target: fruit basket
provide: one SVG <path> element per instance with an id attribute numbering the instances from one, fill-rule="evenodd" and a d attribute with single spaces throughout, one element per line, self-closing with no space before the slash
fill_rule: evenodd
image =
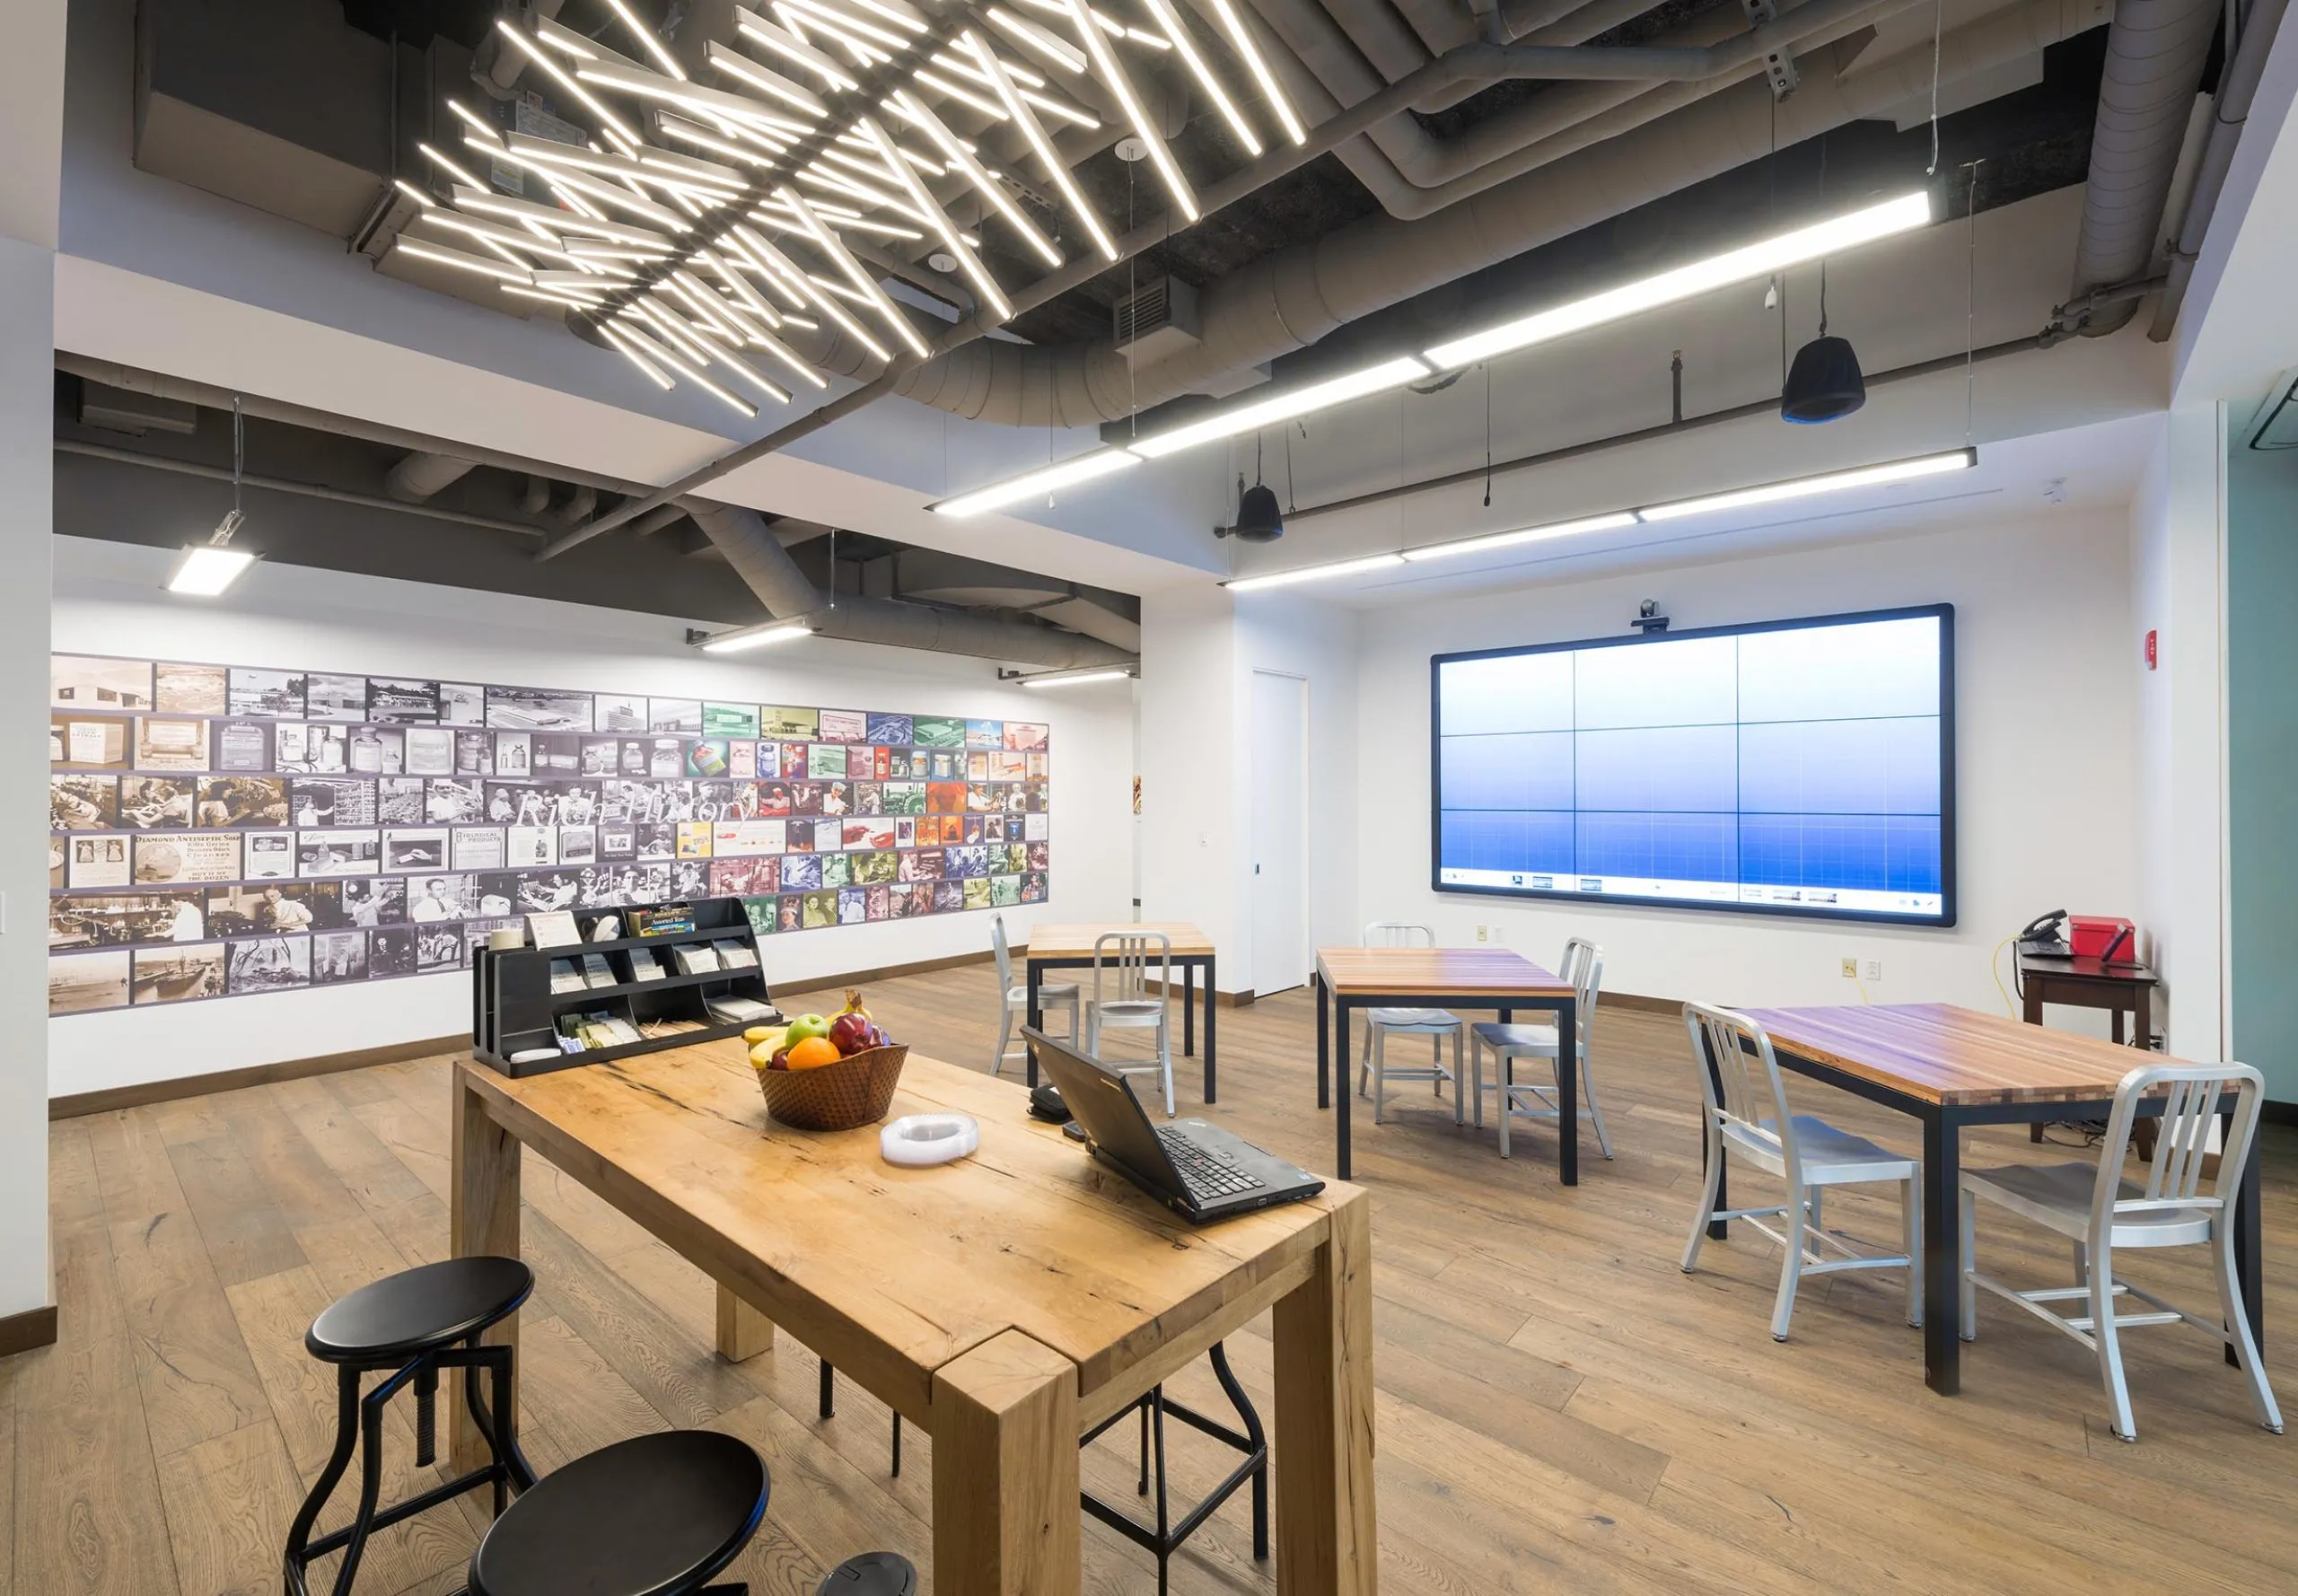
<path id="1" fill-rule="evenodd" d="M 830 1064 L 806 1070 L 757 1070 L 770 1118 L 794 1128 L 813 1131 L 846 1131 L 875 1123 L 887 1115 L 908 1051 L 908 1044 L 888 1044 L 858 1052 Z"/>

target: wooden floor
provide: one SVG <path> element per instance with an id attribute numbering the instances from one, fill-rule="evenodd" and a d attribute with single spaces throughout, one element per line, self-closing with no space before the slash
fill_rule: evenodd
<path id="1" fill-rule="evenodd" d="M 1929 1396 L 1896 1279 L 1836 1276 L 1804 1290 L 1788 1346 L 1766 1334 L 1777 1254 L 1749 1233 L 1709 1247 L 1697 1276 L 1676 1269 L 1697 1184 L 1694 1078 L 1679 1022 L 1614 1009 L 1598 1027 L 1598 1076 L 1618 1160 L 1601 1162 L 1586 1131 L 1580 1188 L 1556 1185 L 1552 1133 L 1523 1129 L 1513 1162 L 1416 1084 L 1385 1127 L 1359 1117 L 1357 1173 L 1373 1192 L 1381 1587 L 1389 1592 L 2298 1591 L 2298 1443 L 2262 1434 L 2214 1346 L 2183 1329 L 2133 1331 L 2128 1360 L 2141 1443 L 2113 1439 L 2091 1363 L 2073 1343 L 2001 1303 L 1986 1304 L 1959 1399 Z M 0 1593 L 273 1593 L 285 1529 L 332 1437 L 331 1385 L 301 1351 L 303 1329 L 332 1296 L 446 1250 L 447 1059 L 390 1065 L 57 1123 L 51 1146 L 61 1343 L 0 1364 Z M 524 1238 L 542 1284 L 524 1322 L 523 1433 L 539 1468 L 647 1429 L 708 1425 L 751 1440 L 774 1470 L 769 1520 L 738 1570 L 762 1596 L 810 1596 L 825 1568 L 858 1550 L 890 1547 L 928 1565 L 931 1448 L 913 1434 L 899 1480 L 887 1476 L 888 1412 L 843 1381 L 835 1419 L 815 1417 L 816 1360 L 790 1339 L 739 1368 L 714 1359 L 709 1283 L 587 1192 L 531 1161 Z M 1311 1167 L 1329 1165 L 1330 1118 L 1313 1110 L 1311 1006 L 1299 993 L 1223 1014 L 1222 1120 Z M 987 1062 L 996 1000 L 986 967 L 883 983 L 870 996 L 893 1033 L 945 1058 Z M 2269 1364 L 2285 1406 L 2298 1406 L 2298 1136 L 2269 1130 L 2264 1185 Z M 377 1537 L 359 1591 L 452 1592 L 482 1521 L 451 1508 Z M 1175 1562 L 1176 1592 L 1267 1590 L 1241 1496 Z M 1995 1222 L 1982 1233 L 1982 1260 L 1996 1272 L 2057 1284 L 2065 1255 Z M 1148 1557 L 1088 1522 L 1088 1591 L 1153 1591 Z M 1798 1105 L 1903 1147 L 1916 1144 L 1912 1124 L 1808 1084 Z M 1120 1425 L 1088 1459 L 1088 1485 L 1131 1500 L 1130 1431 Z M 2187 1258 L 2141 1261 L 2134 1275 L 2209 1303 L 2207 1276 Z M 1896 1206 L 1831 1197 L 1829 1224 L 1887 1238 Z M 1183 1493 L 1216 1475 L 1221 1454 L 1180 1430 L 1172 1469 Z M 1265 1405 L 1270 1351 L 1264 1327 L 1232 1341 L 1235 1367 Z M 1971 1162 L 2043 1156 L 2017 1132 L 1980 1132 L 1966 1147 Z M 415 1476 L 405 1415 L 390 1432 L 399 1495 Z M 1221 1400 L 1200 1367 L 1173 1389 L 1207 1411 Z"/>

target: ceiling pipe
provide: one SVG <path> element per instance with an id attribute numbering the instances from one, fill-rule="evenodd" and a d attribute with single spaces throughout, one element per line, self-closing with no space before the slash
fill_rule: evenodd
<path id="1" fill-rule="evenodd" d="M 690 510 L 697 524 L 775 620 L 806 618 L 819 636 L 934 653 L 958 654 L 1051 669 L 1136 664 L 1138 655 L 1092 638 L 1026 623 L 890 600 L 844 595 L 830 599 L 810 581 L 757 512 L 738 506 L 699 502 Z"/>
<path id="2" fill-rule="evenodd" d="M 2220 12 L 2206 0 L 2118 0 L 2109 36 L 2073 281 L 2074 295 L 2141 276 L 2157 250 L 2164 209 Z M 2118 299 L 2096 306 L 2084 315 L 2076 330 L 2088 337 L 2105 337 L 2128 323 L 2138 308 L 2135 299 Z"/>
<path id="3" fill-rule="evenodd" d="M 422 504 L 471 472 L 478 462 L 449 454 L 413 451 L 394 464 L 385 478 L 384 488 L 389 498 L 408 504 Z"/>
<path id="4" fill-rule="evenodd" d="M 2223 73 L 2195 183 L 2171 249 L 2167 281 L 2148 333 L 2153 341 L 2166 341 L 2171 334 L 2257 92 L 2269 53 L 2285 16 L 2287 0 L 2252 0 L 2231 63 Z"/>

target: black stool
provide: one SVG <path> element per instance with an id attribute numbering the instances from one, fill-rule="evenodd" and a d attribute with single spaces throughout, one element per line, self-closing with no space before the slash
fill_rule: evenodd
<path id="1" fill-rule="evenodd" d="M 305 1336 L 309 1354 L 338 1368 L 338 1433 L 333 1452 L 291 1526 L 284 1560 L 287 1596 L 307 1596 L 306 1566 L 339 1548 L 346 1554 L 332 1588 L 336 1596 L 350 1592 L 370 1534 L 483 1485 L 492 1485 L 496 1513 L 504 1513 L 507 1487 L 528 1489 L 535 1479 L 515 1442 L 511 1347 L 480 1345 L 477 1337 L 520 1308 L 533 1289 L 533 1273 L 515 1258 L 471 1257 L 412 1268 L 355 1291 L 323 1311 Z M 429 1466 L 436 1454 L 436 1395 L 441 1368 L 463 1369 L 468 1406 L 490 1450 L 490 1463 L 408 1500 L 379 1510 L 383 1411 L 390 1399 L 411 1385 L 417 1397 L 417 1463 Z M 362 1484 L 358 1511 L 350 1527 L 311 1541 L 320 1512 L 346 1471 L 355 1440 L 362 1447 Z M 380 1371 L 390 1376 L 362 1397 L 362 1375 Z M 482 1369 L 492 1376 L 493 1412 L 479 1393 Z"/>
<path id="2" fill-rule="evenodd" d="M 748 1584 L 706 1585 L 740 1554 L 763 1521 L 771 1486 L 767 1468 L 754 1450 L 736 1438 L 709 1431 L 678 1431 L 645 1435 L 610 1445 L 560 1468 L 528 1489 L 492 1525 L 471 1560 L 466 1596 L 746 1596 Z"/>
<path id="3" fill-rule="evenodd" d="M 1229 1365 L 1223 1345 L 1215 1342 L 1209 1353 L 1213 1372 L 1245 1427 L 1242 1433 L 1164 1396 L 1162 1384 L 1090 1431 L 1080 1444 L 1089 1444 L 1132 1412 L 1139 1412 L 1143 1427 L 1142 1476 L 1138 1492 L 1147 1495 L 1152 1485 L 1151 1451 L 1153 1443 L 1156 1522 L 1153 1530 L 1088 1492 L 1082 1492 L 1082 1505 L 1086 1513 L 1156 1556 L 1159 1596 L 1167 1592 L 1170 1558 L 1219 1506 L 1249 1480 L 1252 1486 L 1253 1557 L 1258 1560 L 1268 1557 L 1267 1444 L 1259 1417 Z M 1171 1521 L 1165 1457 L 1164 1420 L 1169 1416 L 1244 1454 L 1237 1468 L 1175 1523 Z"/>

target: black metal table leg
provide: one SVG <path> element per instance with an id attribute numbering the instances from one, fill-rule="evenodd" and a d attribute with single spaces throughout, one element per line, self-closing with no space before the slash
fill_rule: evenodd
<path id="1" fill-rule="evenodd" d="M 1926 1383 L 1937 1395 L 1952 1396 L 1960 1392 L 1959 1141 L 1961 1120 L 1949 1109 L 1933 1107 L 1924 1113 L 1923 1223 L 1923 1329 Z"/>
<path id="2" fill-rule="evenodd" d="M 1183 1021 L 1183 1056 L 1195 1056 L 1195 967 L 1193 962 L 1185 959 L 1181 962 L 1184 982 Z"/>
<path id="3" fill-rule="evenodd" d="M 1728 1158 L 1714 1136 L 1711 1117 L 1704 1101 L 1702 1107 L 1701 1144 L 1703 1177 L 1706 1173 L 1710 1156 L 1722 1160 L 1724 1167 L 1717 1174 L 1714 1206 L 1715 1210 L 1728 1210 L 1730 1206 L 1728 1193 Z M 1720 1101 L 1724 1097 L 1718 1064 L 1709 1049 L 1704 1033 L 1699 1037 L 1703 1065 L 1708 1073 L 1713 1090 L 1713 1100 Z M 1729 1234 L 1729 1221 L 1712 1218 L 1706 1228 L 1708 1240 L 1727 1241 Z"/>
<path id="4" fill-rule="evenodd" d="M 1349 999 L 1335 995 L 1335 1064 L 1339 1078 L 1330 1097 L 1336 1118 L 1337 1174 L 1340 1179 L 1350 1179 L 1352 1168 L 1349 1133 L 1349 1109 L 1353 1090 L 1346 1076 L 1346 1066 L 1351 1058 L 1349 1027 Z"/>
<path id="5" fill-rule="evenodd" d="M 1327 989 L 1321 973 L 1312 973 L 1311 987 L 1316 1012 L 1317 1051 L 1317 1106 L 1320 1110 L 1329 1108 L 1329 1015 Z"/>
<path id="6" fill-rule="evenodd" d="M 1205 1051 L 1203 1060 L 1203 1099 L 1209 1105 L 1216 1100 L 1216 1025 L 1217 1005 L 1215 957 L 1208 955 L 1204 961 L 1205 973 L 1204 1013 Z"/>
<path id="7" fill-rule="evenodd" d="M 1557 1068 L 1559 1122 L 1559 1182 L 1567 1187 L 1578 1184 L 1577 1093 L 1579 1074 L 1576 1050 L 1576 999 L 1566 996 L 1557 1003 Z"/>
<path id="8" fill-rule="evenodd" d="M 1030 959 L 1026 963 L 1027 1005 L 1026 1019 L 1031 1029 L 1042 1031 L 1043 1022 L 1040 1003 L 1040 988 L 1044 966 L 1037 959 Z M 1027 1085 L 1033 1090 L 1038 1083 L 1038 1060 L 1034 1045 L 1025 1040 Z M 1083 1049 L 1082 1013 L 1079 1016 L 1080 1032 L 1074 1041 Z"/>

